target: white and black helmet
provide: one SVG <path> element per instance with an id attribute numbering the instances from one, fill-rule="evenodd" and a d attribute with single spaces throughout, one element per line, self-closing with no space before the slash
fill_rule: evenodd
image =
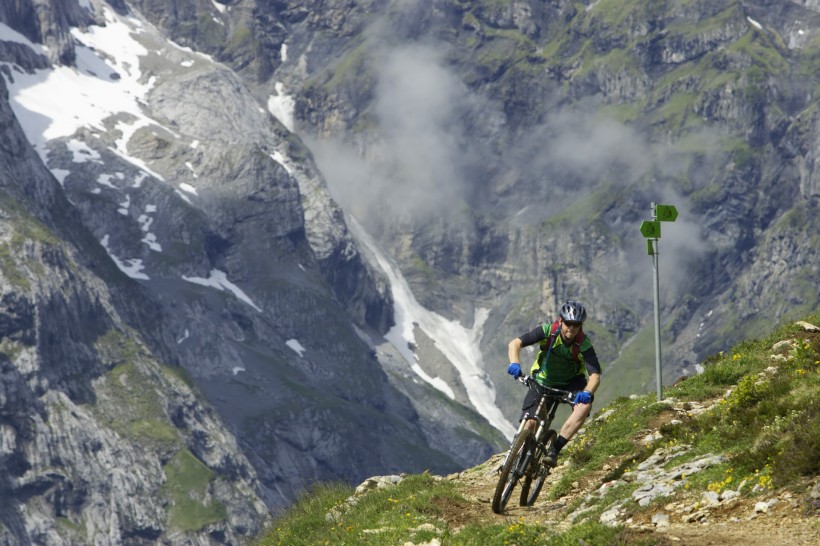
<path id="1" fill-rule="evenodd" d="M 583 323 L 586 319 L 587 315 L 585 307 L 579 302 L 570 300 L 564 303 L 561 308 L 560 315 L 564 321 L 577 322 Z"/>

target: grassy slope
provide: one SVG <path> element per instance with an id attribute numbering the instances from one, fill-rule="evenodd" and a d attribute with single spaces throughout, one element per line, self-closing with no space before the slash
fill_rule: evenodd
<path id="1" fill-rule="evenodd" d="M 707 491 L 719 492 L 732 488 L 748 501 L 772 497 L 778 491 L 787 491 L 804 504 L 797 523 L 817 531 L 817 503 L 810 500 L 805 486 L 818 477 L 820 444 L 820 333 L 810 333 L 791 321 L 779 327 L 766 338 L 746 341 L 707 360 L 703 373 L 666 389 L 664 400 L 658 403 L 654 394 L 619 398 L 597 414 L 604 418 L 591 420 L 566 450 L 567 463 L 551 480 L 538 503 L 560 500 L 549 512 L 530 509 L 540 517 L 515 519 L 491 514 L 488 502 L 492 490 L 480 492 L 478 501 L 467 493 L 468 476 L 486 475 L 490 462 L 448 480 L 426 474 L 409 476 L 397 486 L 365 493 L 354 506 L 339 509 L 354 490 L 346 484 L 320 484 L 305 494 L 295 506 L 275 520 L 268 532 L 258 540 L 258 546 L 316 544 L 401 544 L 407 541 L 422 542 L 437 538 L 444 544 L 580 544 L 668 544 L 662 536 L 599 524 L 598 517 L 613 501 L 629 498 L 637 484 L 617 485 L 589 509 L 589 499 L 583 517 L 563 533 L 556 533 L 554 525 L 544 525 L 545 514 L 562 519 L 577 509 L 582 500 L 570 493 L 581 481 L 594 488 L 622 477 L 659 448 L 687 444 L 693 448 L 671 462 L 676 465 L 709 453 L 726 455 L 727 461 L 687 478 L 686 485 L 660 501 L 661 506 L 671 502 L 696 504 Z M 658 501 L 643 508 L 631 500 L 624 506 L 628 516 L 639 520 L 658 508 Z M 704 405 L 711 408 L 701 413 L 673 411 L 673 403 L 677 408 Z M 651 431 L 660 431 L 660 437 L 648 445 L 639 441 Z M 820 315 L 814 314 L 804 320 L 820 325 Z M 339 514 L 335 519 L 326 517 L 333 509 Z"/>

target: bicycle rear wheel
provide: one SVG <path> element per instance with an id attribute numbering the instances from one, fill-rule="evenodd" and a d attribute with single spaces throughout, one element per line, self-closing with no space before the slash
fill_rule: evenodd
<path id="1" fill-rule="evenodd" d="M 537 499 L 541 491 L 545 481 L 550 472 L 550 467 L 543 460 L 543 456 L 557 438 L 557 432 L 553 430 L 547 430 L 543 443 L 538 449 L 529 466 L 532 471 L 527 473 L 522 483 L 519 502 L 520 506 L 532 506 Z"/>
<path id="2" fill-rule="evenodd" d="M 492 506 L 493 512 L 501 515 L 513 491 L 521 476 L 525 474 L 531 454 L 533 442 L 531 440 L 533 432 L 527 429 L 523 429 L 514 439 L 510 451 L 509 455 L 501 471 L 492 502 Z"/>

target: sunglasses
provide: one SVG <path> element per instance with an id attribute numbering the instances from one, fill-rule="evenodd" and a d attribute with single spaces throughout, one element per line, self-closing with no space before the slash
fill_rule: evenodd
<path id="1" fill-rule="evenodd" d="M 579 327 L 583 324 L 581 322 L 565 321 L 563 323 L 569 327 Z"/>

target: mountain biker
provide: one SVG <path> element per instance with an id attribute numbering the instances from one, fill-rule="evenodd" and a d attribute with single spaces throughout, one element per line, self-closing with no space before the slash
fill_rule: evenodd
<path id="1" fill-rule="evenodd" d="M 546 386 L 576 392 L 572 412 L 563 425 L 556 440 L 548 450 L 545 460 L 550 466 L 556 466 L 559 452 L 581 427 L 590 413 L 594 394 L 600 384 L 601 367 L 591 342 L 581 329 L 587 315 L 586 310 L 580 302 L 569 300 L 562 305 L 559 316 L 553 328 L 548 324 L 541 325 L 509 342 L 508 353 L 510 362 L 507 372 L 515 378 L 523 376 L 519 362 L 521 348 L 541 342 L 541 348 L 529 374 L 536 380 L 532 382 L 523 402 L 521 420 L 526 419 L 525 427 L 535 432 L 538 423 L 532 414 L 543 391 L 540 386 Z M 553 339 L 552 346 L 548 347 L 549 339 Z M 585 376 L 584 367 L 590 379 Z"/>

